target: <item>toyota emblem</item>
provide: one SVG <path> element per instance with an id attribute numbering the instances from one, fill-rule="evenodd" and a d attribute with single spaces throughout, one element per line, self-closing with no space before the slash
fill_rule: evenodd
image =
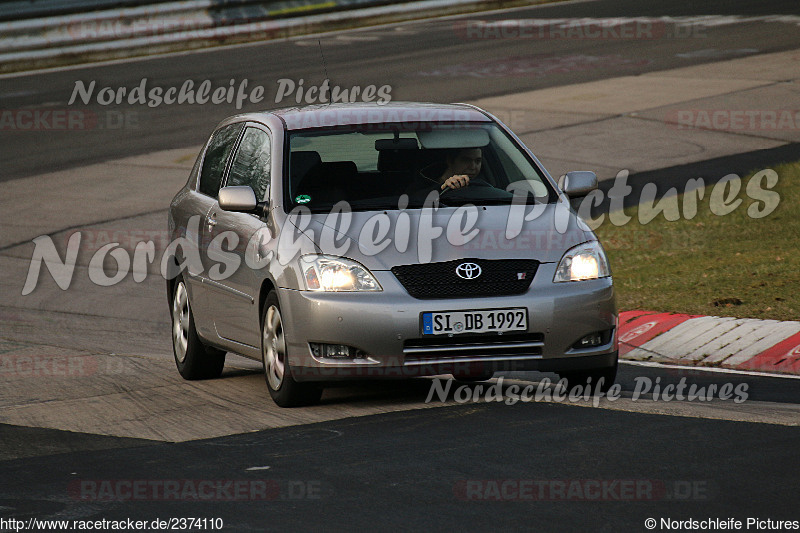
<path id="1" fill-rule="evenodd" d="M 482 272 L 481 268 L 478 264 L 470 262 L 466 262 L 461 264 L 456 267 L 456 275 L 463 279 L 468 280 L 474 279 L 480 276 Z"/>

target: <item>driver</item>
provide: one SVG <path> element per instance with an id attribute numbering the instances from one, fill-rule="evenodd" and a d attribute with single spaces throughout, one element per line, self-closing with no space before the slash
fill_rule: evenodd
<path id="1" fill-rule="evenodd" d="M 413 196 L 424 196 L 435 189 L 441 193 L 447 190 L 453 190 L 469 186 L 470 182 L 476 179 L 481 170 L 482 162 L 482 148 L 457 148 L 448 151 L 445 157 L 445 170 L 439 175 L 430 175 L 425 172 L 430 171 L 432 167 L 427 167 L 419 171 L 418 177 L 407 192 Z M 441 169 L 441 164 L 431 165 Z"/>
<path id="2" fill-rule="evenodd" d="M 450 151 L 446 156 L 446 160 L 447 166 L 443 174 L 439 177 L 440 189 L 457 189 L 469 185 L 471 179 L 475 179 L 481 170 L 482 160 L 482 150 L 479 148 L 463 148 Z"/>

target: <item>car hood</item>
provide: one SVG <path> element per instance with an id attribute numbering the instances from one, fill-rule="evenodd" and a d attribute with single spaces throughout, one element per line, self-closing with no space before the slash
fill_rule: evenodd
<path id="1" fill-rule="evenodd" d="M 398 265 L 445 261 L 469 258 L 492 259 L 534 259 L 540 262 L 558 262 L 567 250 L 578 244 L 597 239 L 594 235 L 569 207 L 566 202 L 560 202 L 535 206 L 497 206 L 441 207 L 437 209 L 417 209 L 357 212 L 346 214 L 313 214 L 303 233 L 313 241 L 319 252 L 354 259 L 371 270 L 388 270 Z M 463 234 L 473 237 L 467 241 Z"/>

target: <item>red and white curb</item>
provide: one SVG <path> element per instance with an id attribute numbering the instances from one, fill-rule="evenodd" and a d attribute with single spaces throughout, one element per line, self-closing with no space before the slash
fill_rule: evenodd
<path id="1" fill-rule="evenodd" d="M 800 374 L 800 322 L 751 319 L 650 312 L 644 311 L 625 311 L 620 313 L 620 327 L 619 331 L 620 357 L 627 360 L 663 362 L 766 372 Z"/>

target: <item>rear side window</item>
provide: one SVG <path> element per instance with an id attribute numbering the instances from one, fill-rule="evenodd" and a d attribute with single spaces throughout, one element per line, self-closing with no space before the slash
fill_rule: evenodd
<path id="1" fill-rule="evenodd" d="M 215 132 L 210 142 L 204 159 L 200 177 L 199 191 L 209 196 L 216 198 L 219 190 L 221 181 L 229 156 L 244 125 L 239 123 L 224 127 Z"/>
<path id="2" fill-rule="evenodd" d="M 263 199 L 270 180 L 270 143 L 268 134 L 261 129 L 250 127 L 246 130 L 233 161 L 226 185 L 231 186 L 250 186 L 254 191 L 258 199 Z"/>

